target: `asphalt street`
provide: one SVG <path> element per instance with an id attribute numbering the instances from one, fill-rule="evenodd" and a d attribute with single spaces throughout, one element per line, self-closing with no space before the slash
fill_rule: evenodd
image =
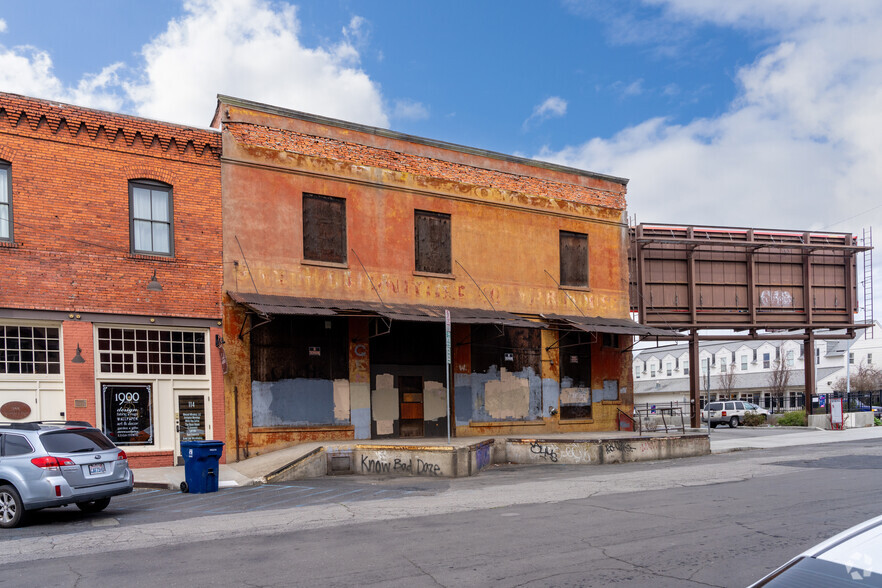
<path id="1" fill-rule="evenodd" d="M 166 490 L 143 490 L 114 500 L 106 512 L 87 516 L 73 509 L 44 510 L 27 528 L 0 532 L 0 586 L 155 586 L 341 586 L 346 585 L 425 586 L 744 586 L 818 541 L 882 511 L 882 445 L 875 440 L 771 450 L 757 450 L 669 461 L 589 467 L 568 466 L 496 467 L 470 479 L 334 477 L 304 482 L 222 490 L 214 495 L 188 495 Z"/>

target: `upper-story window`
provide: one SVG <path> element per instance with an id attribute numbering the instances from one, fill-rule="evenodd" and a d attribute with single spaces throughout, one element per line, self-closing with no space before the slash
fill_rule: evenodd
<path id="1" fill-rule="evenodd" d="M 741 370 L 743 371 L 747 371 L 748 367 L 748 355 L 744 354 L 741 357 Z"/>
<path id="2" fill-rule="evenodd" d="M 763 353 L 763 368 L 765 369 L 769 369 L 770 367 L 770 353 Z"/>
<path id="3" fill-rule="evenodd" d="M 10 163 L 0 160 L 0 241 L 13 241 L 12 202 L 11 169 Z"/>
<path id="4" fill-rule="evenodd" d="M 689 375 L 689 361 L 684 359 L 683 364 L 683 371 L 684 375 Z"/>
<path id="5" fill-rule="evenodd" d="M 666 365 L 666 376 L 672 376 L 672 364 L 671 362 L 667 362 Z"/>
<path id="6" fill-rule="evenodd" d="M 793 367 L 795 362 L 793 350 L 787 350 L 786 353 L 786 365 L 789 367 Z"/>
<path id="7" fill-rule="evenodd" d="M 853 365 L 855 362 L 854 354 L 853 352 L 849 352 L 849 364 Z"/>
<path id="8" fill-rule="evenodd" d="M 347 260 L 346 199 L 313 194 L 303 193 L 303 256 L 305 260 L 345 264 Z"/>
<path id="9" fill-rule="evenodd" d="M 589 287 L 588 241 L 587 234 L 564 231 L 560 231 L 560 282 L 562 286 Z"/>
<path id="10" fill-rule="evenodd" d="M 650 363 L 650 377 L 655 378 L 656 376 L 656 366 L 654 361 L 653 361 L 651 362 Z"/>
<path id="11" fill-rule="evenodd" d="M 151 180 L 138 180 L 129 182 L 131 234 L 131 247 L 133 253 L 166 256 L 174 255 L 173 240 L 173 203 L 171 186 Z"/>
<path id="12" fill-rule="evenodd" d="M 872 353 L 868 353 L 867 356 L 867 364 L 869 365 L 873 363 L 872 359 L 873 361 Z"/>
<path id="13" fill-rule="evenodd" d="M 642 369 L 639 364 L 635 364 L 634 369 L 634 375 L 635 379 L 640 379 L 641 375 L 641 371 Z"/>
<path id="14" fill-rule="evenodd" d="M 415 271 L 444 274 L 452 274 L 451 237 L 451 218 L 449 214 L 416 210 L 414 214 L 415 250 Z"/>

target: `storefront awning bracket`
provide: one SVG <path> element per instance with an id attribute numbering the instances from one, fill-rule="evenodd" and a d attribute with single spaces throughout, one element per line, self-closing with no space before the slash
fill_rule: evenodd
<path id="1" fill-rule="evenodd" d="M 272 316 L 266 315 L 262 315 L 255 313 L 251 313 L 247 316 L 251 317 L 252 327 L 246 331 L 244 331 L 245 326 L 246 322 L 244 320 L 243 322 L 238 335 L 238 340 L 243 340 L 244 336 L 249 334 L 256 329 L 272 321 Z M 265 320 L 255 325 L 254 322 L 254 315 L 260 316 Z"/>
<path id="2" fill-rule="evenodd" d="M 572 297 L 564 290 L 559 282 L 553 277 L 551 273 L 546 270 L 544 271 L 552 280 L 565 295 L 570 302 L 572 303 L 582 316 L 586 316 L 585 314 L 578 305 Z"/>
<path id="3" fill-rule="evenodd" d="M 481 286 L 477 282 L 463 265 L 457 260 L 455 260 L 456 262 L 467 275 L 475 285 L 483 296 L 487 301 L 491 308 L 494 312 L 498 312 L 490 299 L 486 294 Z M 504 334 L 504 325 L 494 323 L 498 330 L 499 330 L 500 334 Z"/>
<path id="4" fill-rule="evenodd" d="M 258 290 L 248 263 L 242 247 L 238 239 L 238 235 L 233 235 L 236 241 L 238 246 L 250 278 L 255 293 L 259 294 Z"/>

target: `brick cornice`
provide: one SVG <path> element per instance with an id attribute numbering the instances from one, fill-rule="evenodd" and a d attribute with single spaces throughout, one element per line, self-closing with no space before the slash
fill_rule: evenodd
<path id="1" fill-rule="evenodd" d="M 217 131 L 184 126 L 12 94 L 0 92 L 0 129 L 25 136 L 49 138 L 75 144 L 97 144 L 104 147 L 145 154 L 153 154 L 184 161 L 203 161 L 218 165 L 221 153 L 221 137 Z"/>

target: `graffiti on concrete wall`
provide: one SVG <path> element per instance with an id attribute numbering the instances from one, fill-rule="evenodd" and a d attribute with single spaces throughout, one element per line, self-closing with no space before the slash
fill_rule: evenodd
<path id="1" fill-rule="evenodd" d="M 406 459 L 398 458 L 392 458 L 386 457 L 381 451 L 374 459 L 368 455 L 362 455 L 360 462 L 360 472 L 364 474 L 389 474 L 429 476 L 436 477 L 442 475 L 441 465 L 424 460 L 418 457 Z"/>
<path id="2" fill-rule="evenodd" d="M 552 462 L 557 462 L 559 458 L 555 445 L 544 445 L 538 441 L 531 442 L 530 449 L 531 453 L 539 456 L 544 459 L 548 459 Z"/>

